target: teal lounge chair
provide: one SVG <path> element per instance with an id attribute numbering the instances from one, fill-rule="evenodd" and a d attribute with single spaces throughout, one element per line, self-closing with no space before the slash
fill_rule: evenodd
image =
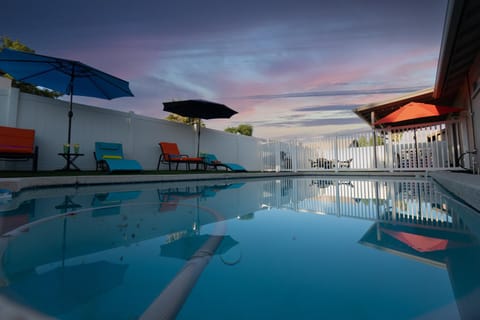
<path id="1" fill-rule="evenodd" d="M 94 154 L 96 161 L 96 170 L 107 170 L 111 172 L 116 171 L 142 171 L 143 169 L 141 165 L 135 160 L 128 160 L 124 158 L 122 144 L 117 143 L 103 142 L 95 142 L 95 150 Z"/>
<path id="2" fill-rule="evenodd" d="M 141 191 L 125 191 L 121 192 L 97 193 L 94 196 L 92 203 L 93 210 L 92 211 L 92 216 L 94 217 L 110 215 L 115 215 L 120 213 L 120 208 L 123 201 L 133 200 L 139 197 Z"/>
<path id="3" fill-rule="evenodd" d="M 245 168 L 238 164 L 234 163 L 225 163 L 217 159 L 217 158 L 214 154 L 210 154 L 202 153 L 201 156 L 206 167 L 207 168 L 210 166 L 215 168 L 213 169 L 217 170 L 219 166 L 220 167 L 224 167 L 227 171 L 229 170 L 237 172 L 244 172 L 248 171 Z"/>

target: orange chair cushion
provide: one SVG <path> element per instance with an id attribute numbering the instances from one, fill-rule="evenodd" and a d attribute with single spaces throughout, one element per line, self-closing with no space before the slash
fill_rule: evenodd
<path id="1" fill-rule="evenodd" d="M 181 155 L 177 144 L 176 143 L 164 142 L 160 142 L 159 144 L 162 150 L 162 152 L 166 161 L 183 162 L 202 162 L 202 158 L 198 157 L 190 157 L 186 155 Z"/>
<path id="2" fill-rule="evenodd" d="M 30 154 L 34 153 L 35 130 L 31 129 L 23 129 L 10 127 L 0 126 L 0 153 L 18 153 L 20 154 L 25 153 Z"/>

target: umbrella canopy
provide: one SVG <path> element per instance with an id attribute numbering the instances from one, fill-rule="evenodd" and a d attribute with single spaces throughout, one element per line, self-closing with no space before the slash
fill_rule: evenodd
<path id="1" fill-rule="evenodd" d="M 134 96 L 130 90 L 128 82 L 77 61 L 58 58 L 30 53 L 8 49 L 3 49 L 0 53 L 0 70 L 10 75 L 16 80 L 47 88 L 70 96 L 70 110 L 68 115 L 69 119 L 67 144 L 71 143 L 71 119 L 73 115 L 72 108 L 72 96 L 75 95 L 99 98 L 104 99 L 111 99 L 119 97 Z"/>
<path id="2" fill-rule="evenodd" d="M 203 100 L 184 100 L 180 101 L 163 102 L 164 110 L 170 112 L 186 117 L 206 119 L 229 118 L 237 113 L 226 105 L 214 102 Z"/>
<path id="3" fill-rule="evenodd" d="M 186 100 L 166 102 L 163 103 L 164 107 L 164 111 L 170 112 L 186 117 L 202 119 L 208 119 L 229 118 L 238 112 L 233 110 L 226 105 L 214 102 L 203 100 L 197 100 L 193 99 L 191 100 Z M 200 136 L 200 125 L 197 132 L 198 136 L 197 151 L 197 156 L 199 156 Z"/>
<path id="4" fill-rule="evenodd" d="M 384 117 L 374 123 L 374 125 L 387 124 L 393 124 L 400 125 L 407 124 L 410 122 L 418 122 L 417 118 L 422 120 L 419 120 L 425 122 L 437 121 L 441 117 L 449 114 L 464 111 L 461 108 L 445 106 L 441 106 L 430 104 L 415 102 L 410 102 Z"/>

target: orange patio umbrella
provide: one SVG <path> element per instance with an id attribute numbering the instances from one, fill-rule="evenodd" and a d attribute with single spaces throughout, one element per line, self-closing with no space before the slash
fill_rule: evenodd
<path id="1" fill-rule="evenodd" d="M 440 106 L 432 104 L 421 103 L 417 102 L 410 102 L 384 117 L 374 123 L 374 125 L 387 124 L 406 124 L 417 119 L 422 119 L 426 122 L 432 121 L 436 121 L 442 116 L 449 114 L 463 111 L 464 109 L 455 107 L 445 106 Z"/>

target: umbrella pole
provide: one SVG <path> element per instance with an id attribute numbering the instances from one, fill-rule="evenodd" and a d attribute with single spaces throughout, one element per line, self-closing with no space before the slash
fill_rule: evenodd
<path id="1" fill-rule="evenodd" d="M 200 147 L 200 132 L 201 124 L 201 120 L 202 119 L 198 118 L 198 124 L 197 141 L 197 157 L 199 157 L 200 153 L 199 151 Z"/>
<path id="2" fill-rule="evenodd" d="M 67 142 L 70 147 L 71 139 L 71 124 L 73 115 L 72 106 L 73 93 L 71 93 L 70 96 L 70 102 L 68 116 L 69 120 L 68 127 L 68 138 Z M 70 154 L 70 151 L 69 152 Z"/>

